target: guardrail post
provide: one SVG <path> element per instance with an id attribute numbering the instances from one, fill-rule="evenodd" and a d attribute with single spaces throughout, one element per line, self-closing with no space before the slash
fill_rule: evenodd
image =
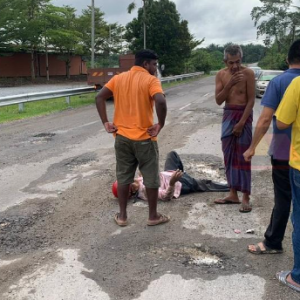
<path id="1" fill-rule="evenodd" d="M 66 96 L 66 102 L 69 106 L 70 104 L 70 96 Z"/>
<path id="2" fill-rule="evenodd" d="M 23 112 L 24 110 L 24 103 L 20 103 L 19 102 L 18 107 L 19 112 Z"/>

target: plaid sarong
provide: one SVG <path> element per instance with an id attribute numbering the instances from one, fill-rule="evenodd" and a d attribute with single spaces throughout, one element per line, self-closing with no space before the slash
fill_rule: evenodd
<path id="1" fill-rule="evenodd" d="M 252 113 L 248 118 L 244 126 L 241 137 L 237 137 L 231 133 L 234 127 L 242 117 L 245 107 L 245 106 L 226 104 L 224 110 L 222 124 L 222 133 L 221 137 L 222 145 L 222 150 L 224 155 L 224 159 L 226 175 L 229 187 L 241 192 L 250 194 L 251 190 L 251 162 L 246 162 L 244 159 L 243 154 L 250 146 L 252 139 L 252 124 L 253 118 Z"/>

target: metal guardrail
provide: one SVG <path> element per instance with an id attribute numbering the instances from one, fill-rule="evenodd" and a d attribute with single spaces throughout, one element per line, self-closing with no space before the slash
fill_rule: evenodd
<path id="1" fill-rule="evenodd" d="M 94 92 L 96 88 L 92 87 L 82 87 L 80 88 L 68 89 L 62 90 L 58 90 L 45 92 L 22 94 L 10 96 L 0 97 L 0 107 L 2 106 L 6 106 L 15 104 L 19 104 L 19 111 L 23 111 L 24 109 L 24 103 L 45 100 L 53 99 L 57 98 L 66 97 L 66 101 L 69 105 L 70 101 L 70 96 L 88 93 Z"/>
<path id="2" fill-rule="evenodd" d="M 24 94 L 15 95 L 11 96 L 0 97 L 0 106 L 6 106 L 15 104 L 19 104 L 19 111 L 24 111 L 24 104 L 28 102 L 47 100 L 64 97 L 66 97 L 66 102 L 70 105 L 70 96 L 94 92 L 96 91 L 94 87 L 81 87 L 77 88 L 70 89 L 60 90 L 44 92 Z M 204 74 L 204 72 L 197 72 L 195 73 L 185 74 L 167 77 L 161 78 L 161 82 L 168 82 L 180 80 L 187 78 L 195 77 Z"/>

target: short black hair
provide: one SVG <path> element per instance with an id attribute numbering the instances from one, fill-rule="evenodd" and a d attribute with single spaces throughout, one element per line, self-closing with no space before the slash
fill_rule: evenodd
<path id="1" fill-rule="evenodd" d="M 291 64 L 299 64 L 300 62 L 300 39 L 299 39 L 295 41 L 294 41 L 289 50 L 288 55 L 288 63 Z"/>
<path id="2" fill-rule="evenodd" d="M 152 60 L 156 60 L 158 59 L 158 55 L 152 50 L 148 49 L 144 49 L 139 51 L 135 54 L 135 65 L 140 66 L 142 66 L 144 62 L 145 61 L 150 62 Z"/>

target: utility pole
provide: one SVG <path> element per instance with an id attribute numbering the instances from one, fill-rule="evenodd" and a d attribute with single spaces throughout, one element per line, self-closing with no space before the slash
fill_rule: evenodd
<path id="1" fill-rule="evenodd" d="M 91 68 L 94 68 L 94 58 L 95 52 L 94 54 L 95 34 L 95 13 L 94 4 L 94 0 L 91 0 Z"/>
<path id="2" fill-rule="evenodd" d="M 146 49 L 146 0 L 143 0 L 143 19 L 144 35 L 144 49 Z"/>

